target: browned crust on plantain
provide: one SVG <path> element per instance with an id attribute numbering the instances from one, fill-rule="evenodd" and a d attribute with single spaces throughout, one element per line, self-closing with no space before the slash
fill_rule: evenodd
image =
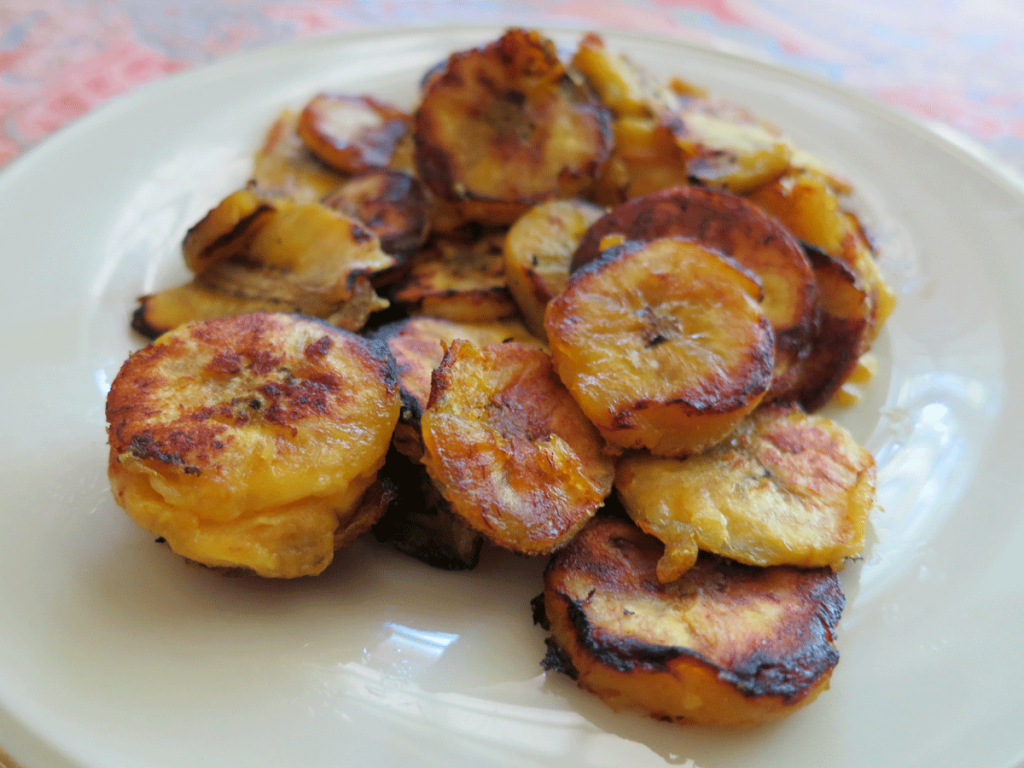
<path id="1" fill-rule="evenodd" d="M 411 259 L 405 279 L 397 285 L 392 296 L 394 301 L 405 306 L 409 312 L 441 317 L 460 322 L 487 322 L 511 318 L 517 315 L 518 309 L 506 285 L 503 250 L 504 230 L 488 232 L 469 242 L 455 238 L 437 238 Z"/>
<path id="2" fill-rule="evenodd" d="M 313 97 L 300 113 L 297 131 L 303 142 L 315 156 L 328 165 L 343 172 L 357 174 L 375 168 L 382 168 L 388 165 L 398 145 L 409 129 L 410 116 L 395 106 L 370 96 L 333 93 L 320 93 Z"/>
<path id="3" fill-rule="evenodd" d="M 511 28 L 499 39 L 483 47 L 454 53 L 441 71 L 429 78 L 422 101 L 414 116 L 415 158 L 422 179 L 438 197 L 455 202 L 470 218 L 496 224 L 509 223 L 530 206 L 553 197 L 572 197 L 587 189 L 609 154 L 611 142 L 608 111 L 571 77 L 559 59 L 553 43 L 536 32 Z M 479 175 L 481 157 L 501 163 L 490 176 Z M 571 132 L 560 124 L 564 117 L 574 122 Z"/>
<path id="4" fill-rule="evenodd" d="M 446 352 L 441 365 L 434 371 L 430 401 L 421 421 L 425 451 L 422 463 L 457 516 L 498 546 L 527 555 L 546 554 L 564 545 L 596 511 L 610 491 L 614 469 L 612 460 L 603 453 L 604 442 L 555 375 L 548 355 L 540 349 L 512 342 L 480 348 L 459 339 Z"/>
<path id="5" fill-rule="evenodd" d="M 544 314 L 547 303 L 564 288 L 569 276 L 571 258 L 586 229 L 605 212 L 603 208 L 580 199 L 550 201 L 533 207 L 514 223 L 506 235 L 503 246 L 506 282 L 529 328 L 540 337 L 544 336 Z"/>
<path id="6" fill-rule="evenodd" d="M 858 556 L 864 544 L 867 519 L 874 502 L 875 461 L 842 427 L 826 418 L 806 414 L 798 405 L 774 403 L 758 407 L 727 439 L 698 455 L 681 460 L 631 454 L 617 464 L 616 489 L 631 518 L 644 530 L 665 543 L 665 552 L 657 567 L 658 580 L 670 582 L 691 567 L 698 557 L 698 548 L 754 566 L 841 567 L 845 558 Z"/>
<path id="7" fill-rule="evenodd" d="M 189 229 L 183 241 L 182 249 L 186 264 L 193 273 L 200 273 L 218 262 L 244 253 L 274 210 L 274 206 L 261 198 L 252 186 L 230 194 Z"/>
<path id="8" fill-rule="evenodd" d="M 871 346 L 872 313 L 873 305 L 871 297 L 854 271 L 842 261 L 831 256 L 820 249 L 805 243 L 804 248 L 813 267 L 819 297 L 819 317 L 817 330 L 810 341 L 808 353 L 798 368 L 798 377 L 789 394 L 809 412 L 816 411 L 829 402 L 854 370 L 859 359 Z"/>
<path id="9" fill-rule="evenodd" d="M 359 220 L 380 239 L 382 250 L 393 256 L 404 258 L 422 245 L 426 238 L 429 226 L 429 203 L 421 183 L 408 173 L 393 170 L 375 169 L 359 175 L 343 183 L 322 200 L 324 205 Z"/>
<path id="10" fill-rule="evenodd" d="M 418 427 L 420 419 L 429 402 L 433 372 L 441 363 L 446 349 L 457 339 L 463 339 L 481 347 L 511 341 L 530 344 L 544 348 L 543 342 L 533 337 L 523 325 L 515 320 L 478 323 L 467 323 L 423 315 L 409 318 L 384 325 L 373 332 L 372 337 L 386 344 L 395 361 L 403 404 L 403 420 Z"/>
<path id="11" fill-rule="evenodd" d="M 770 397 L 784 396 L 795 382 L 798 365 L 815 330 L 817 296 L 812 268 L 799 244 L 782 225 L 748 201 L 729 193 L 692 187 L 673 187 L 619 205 L 591 225 L 573 255 L 571 269 L 576 270 L 597 258 L 607 237 L 620 234 L 626 241 L 647 241 L 668 236 L 685 238 L 730 257 L 758 277 L 764 290 L 763 306 L 774 331 L 776 360 Z"/>
<path id="12" fill-rule="evenodd" d="M 398 499 L 372 529 L 377 541 L 389 543 L 400 551 L 432 567 L 447 570 L 471 570 L 477 566 L 484 541 L 481 535 L 467 526 L 456 516 L 430 479 L 422 465 L 414 463 L 397 451 L 392 451 L 380 474 L 386 481 L 394 484 L 398 492 Z"/>
<path id="13" fill-rule="evenodd" d="M 614 707 L 639 707 L 655 718 L 723 725 L 752 725 L 783 716 L 810 701 L 823 689 L 839 657 L 834 647 L 834 631 L 845 602 L 837 577 L 830 569 L 755 568 L 705 554 L 693 568 L 676 581 L 662 585 L 655 572 L 662 544 L 629 523 L 600 517 L 591 522 L 571 544 L 551 559 L 545 574 L 544 605 L 558 651 L 553 659 L 576 675 L 581 687 L 592 689 Z"/>
<path id="14" fill-rule="evenodd" d="M 290 578 L 318 574 L 331 562 L 336 548 L 373 523 L 383 508 L 383 497 L 365 497 L 383 463 L 400 410 L 397 381 L 387 348 L 313 318 L 286 314 L 254 313 L 187 325 L 172 331 L 130 357 L 113 380 L 107 400 L 109 454 L 108 473 L 115 501 L 143 528 L 165 539 L 175 553 L 217 567 L 247 567 L 265 577 Z"/>
<path id="15" fill-rule="evenodd" d="M 623 448 L 645 448 L 659 455 L 676 456 L 694 453 L 721 439 L 761 401 L 771 382 L 774 343 L 771 328 L 758 303 L 760 288 L 756 280 L 729 258 L 679 238 L 662 238 L 645 243 L 631 242 L 605 250 L 600 258 L 575 271 L 563 292 L 549 303 L 544 322 L 558 374 L 607 441 Z"/>
<path id="16" fill-rule="evenodd" d="M 340 550 L 355 540 L 362 534 L 370 530 L 383 516 L 391 506 L 398 499 L 398 488 L 388 477 L 379 477 L 365 492 L 355 512 L 339 526 L 334 535 L 334 544 L 335 550 Z"/>
<path id="17" fill-rule="evenodd" d="M 187 474 L 199 474 L 229 447 L 218 438 L 229 426 L 245 426 L 257 412 L 262 419 L 292 433 L 301 420 L 311 417 L 332 418 L 349 399 L 341 378 L 323 371 L 308 379 L 294 379 L 283 355 L 264 339 L 276 330 L 279 315 L 260 312 L 194 324 L 186 331 L 193 341 L 213 349 L 220 349 L 205 366 L 207 375 L 229 377 L 246 371 L 261 377 L 278 371 L 278 381 L 267 381 L 248 399 L 170 415 L 153 409 L 154 394 L 173 383 L 160 370 L 192 353 L 191 345 L 179 337 L 148 346 L 132 354 L 113 382 L 105 405 L 111 456 L 130 452 L 139 459 L 180 467 Z M 335 344 L 345 344 L 350 354 L 390 388 L 397 388 L 397 376 L 390 353 L 383 346 L 345 332 L 329 324 L 308 317 L 298 319 L 323 326 L 323 335 L 306 349 L 305 355 L 313 362 Z"/>

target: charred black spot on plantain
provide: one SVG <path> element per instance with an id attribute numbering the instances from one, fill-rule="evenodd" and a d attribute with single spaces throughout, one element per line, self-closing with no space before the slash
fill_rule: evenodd
<path id="1" fill-rule="evenodd" d="M 607 640 L 600 638 L 604 633 L 594 631 L 583 607 L 595 593 L 592 589 L 586 601 L 578 602 L 565 595 L 560 595 L 565 603 L 567 616 L 576 633 L 578 643 L 598 662 L 618 672 L 629 673 L 639 669 L 649 671 L 668 671 L 670 660 L 685 655 L 707 662 L 703 657 L 687 649 L 671 646 L 660 646 L 629 638 L 615 637 Z"/>
<path id="2" fill-rule="evenodd" d="M 530 604 L 533 624 L 540 626 L 546 630 L 550 630 L 550 624 L 547 618 L 544 593 L 543 592 L 531 599 Z"/>
<path id="3" fill-rule="evenodd" d="M 568 654 L 550 637 L 545 640 L 546 648 L 546 653 L 541 662 L 541 667 L 546 671 L 552 671 L 567 675 L 570 679 L 578 680 L 579 674 L 573 664 Z"/>

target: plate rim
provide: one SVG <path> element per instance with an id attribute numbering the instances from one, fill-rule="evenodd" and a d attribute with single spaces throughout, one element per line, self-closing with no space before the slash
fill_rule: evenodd
<path id="1" fill-rule="evenodd" d="M 713 54 L 739 63 L 755 64 L 785 76 L 795 78 L 854 101 L 878 115 L 912 129 L 935 146 L 954 153 L 999 180 L 1024 198 L 1024 173 L 1000 159 L 980 141 L 944 122 L 925 119 L 900 106 L 886 102 L 866 91 L 838 82 L 816 72 L 805 71 L 762 52 L 726 39 L 697 40 L 640 30 L 617 30 L 605 27 L 546 23 L 532 28 L 557 35 L 594 33 L 604 36 L 682 47 L 701 54 Z M 92 124 L 114 119 L 120 112 L 136 110 L 138 102 L 158 98 L 161 92 L 187 85 L 189 80 L 208 77 L 268 56 L 300 54 L 304 48 L 329 48 L 379 37 L 412 36 L 440 30 L 459 33 L 491 33 L 519 25 L 497 23 L 443 24 L 439 22 L 410 26 L 392 25 L 317 34 L 237 52 L 162 76 L 115 96 L 52 132 L 0 168 L 0 193 L 4 186 L 47 153 L 57 151 L 60 144 L 74 140 L 78 133 L 91 130 Z"/>

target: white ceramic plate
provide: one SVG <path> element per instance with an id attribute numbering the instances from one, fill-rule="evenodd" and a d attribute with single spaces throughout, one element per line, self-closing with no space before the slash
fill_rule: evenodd
<path id="1" fill-rule="evenodd" d="M 117 510 L 107 489 L 103 405 L 108 383 L 138 341 L 126 325 L 137 295 L 185 278 L 178 245 L 187 227 L 246 177 L 249 154 L 280 107 L 298 105 L 319 88 L 374 92 L 410 104 L 421 73 L 447 53 L 497 36 L 497 28 L 397 32 L 315 40 L 237 58 L 164 81 L 117 102 L 58 134 L 0 174 L 0 353 L 0 409 L 0 745 L 27 766 L 127 768 L 257 766 L 644 766 L 687 762 L 709 767 L 1012 766 L 1024 758 L 1024 654 L 1022 650 L 1024 519 L 1024 312 L 1024 191 L 986 161 L 906 117 L 825 83 L 731 54 L 640 36 L 606 34 L 609 42 L 662 74 L 680 74 L 751 107 L 854 179 L 900 301 L 878 347 L 883 367 L 866 402 L 838 416 L 879 458 L 879 511 L 870 556 L 842 573 L 849 600 L 839 641 L 842 658 L 828 693 L 783 723 L 745 733 L 682 727 L 612 712 L 561 676 L 542 674 L 543 632 L 530 624 L 529 599 L 540 591 L 541 564 L 488 552 L 475 573 L 436 572 L 371 541 L 360 541 L 320 578 L 285 584 L 226 578 L 183 564 Z"/>

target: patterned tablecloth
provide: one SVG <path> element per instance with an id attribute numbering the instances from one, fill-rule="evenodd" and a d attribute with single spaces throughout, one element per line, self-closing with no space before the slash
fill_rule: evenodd
<path id="1" fill-rule="evenodd" d="M 1006 165 L 1024 175 L 1024 3 L 1016 0 L 570 0 L 409 2 L 377 0 L 1 0 L 0 5 L 0 167 L 64 125 L 113 98 L 167 74 L 198 66 L 230 54 L 308 36 L 353 29 L 466 22 L 589 27 L 641 30 L 693 40 L 723 40 L 868 93 L 926 119 L 941 122 L 978 141 Z"/>

